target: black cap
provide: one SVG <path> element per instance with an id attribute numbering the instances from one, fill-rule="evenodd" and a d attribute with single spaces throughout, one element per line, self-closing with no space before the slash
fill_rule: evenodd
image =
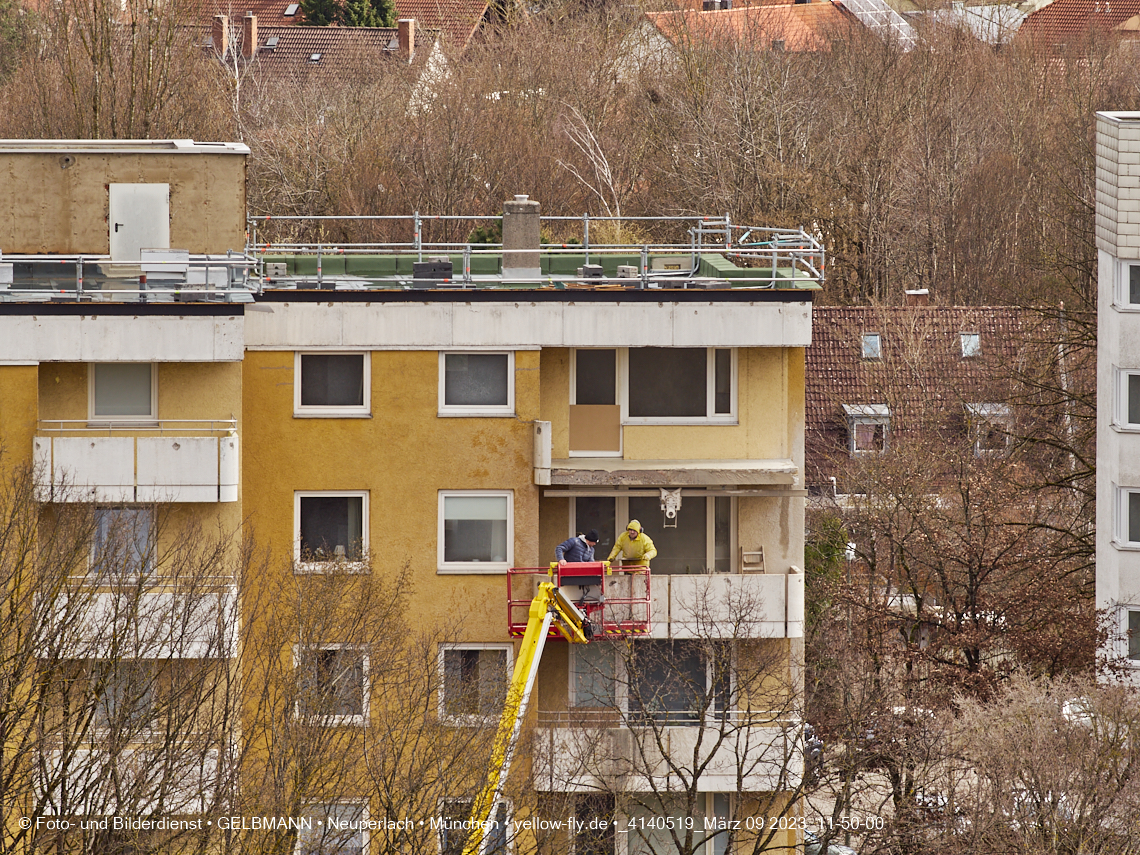
<path id="1" fill-rule="evenodd" d="M 597 530 L 592 529 L 586 533 L 585 538 L 588 541 L 595 543 L 599 542 L 599 536 Z"/>

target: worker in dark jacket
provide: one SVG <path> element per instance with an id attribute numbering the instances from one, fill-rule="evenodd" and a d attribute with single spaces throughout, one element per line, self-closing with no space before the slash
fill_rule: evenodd
<path id="1" fill-rule="evenodd" d="M 569 563 L 590 562 L 594 561 L 594 549 L 598 542 L 599 536 L 596 530 L 592 529 L 585 534 L 580 534 L 565 541 L 557 546 L 555 552 L 559 567 Z"/>

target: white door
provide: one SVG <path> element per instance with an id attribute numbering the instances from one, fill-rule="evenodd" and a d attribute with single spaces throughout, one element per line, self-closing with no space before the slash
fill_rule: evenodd
<path id="1" fill-rule="evenodd" d="M 110 253 L 112 261 L 139 261 L 142 248 L 169 249 L 169 185 L 164 183 L 145 183 L 141 184 L 109 184 L 109 223 Z"/>

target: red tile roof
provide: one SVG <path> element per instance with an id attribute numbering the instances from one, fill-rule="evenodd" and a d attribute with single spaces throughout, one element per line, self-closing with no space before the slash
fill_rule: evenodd
<path id="1" fill-rule="evenodd" d="M 784 50 L 795 52 L 827 50 L 835 33 L 850 26 L 854 20 L 841 6 L 826 2 L 772 4 L 713 11 L 683 11 L 647 13 L 648 18 L 670 41 L 694 40 L 708 43 L 748 41 L 760 49 L 772 48 L 774 42 L 781 42 Z"/>
<path id="2" fill-rule="evenodd" d="M 846 455 L 848 428 L 842 405 L 888 404 L 891 414 L 891 434 L 898 437 L 910 431 L 964 424 L 966 404 L 992 403 L 1009 404 L 1013 393 L 1012 372 L 1026 356 L 1034 322 L 1028 312 L 1014 307 L 926 307 L 814 307 L 812 325 L 812 344 L 806 351 L 806 462 L 809 484 L 822 483 L 826 475 L 836 474 L 834 461 Z M 881 334 L 881 359 L 863 359 L 862 338 L 865 333 Z M 960 333 L 979 334 L 979 354 L 963 356 Z"/>
<path id="3" fill-rule="evenodd" d="M 450 45 L 464 49 L 482 21 L 488 6 L 487 0 L 395 0 L 398 19 L 416 19 L 417 28 L 442 32 Z M 209 17 L 219 14 L 229 15 L 232 23 L 251 13 L 257 17 L 259 27 L 301 26 L 305 20 L 299 9 L 291 17 L 285 14 L 292 4 L 289 0 L 203 0 Z"/>
<path id="4" fill-rule="evenodd" d="M 487 11 L 489 3 L 485 0 L 395 0 L 399 19 L 414 18 L 417 23 L 417 27 L 440 31 L 451 48 L 465 49 L 480 25 Z"/>
<path id="5" fill-rule="evenodd" d="M 397 28 L 311 27 L 307 26 L 259 27 L 257 35 L 258 48 L 252 62 L 257 72 L 268 77 L 303 79 L 315 77 L 350 77 L 372 68 L 380 61 L 397 56 Z M 234 33 L 238 52 L 242 49 L 242 29 L 239 21 Z M 417 55 L 426 54 L 431 42 L 425 46 L 421 40 Z M 418 42 L 422 34 L 417 34 Z"/>
<path id="6" fill-rule="evenodd" d="M 1043 46 L 1049 47 L 1070 43 L 1091 31 L 1112 32 L 1140 12 L 1140 0 L 1052 0 L 1054 1 L 1027 16 L 1020 29 L 1019 33 Z"/>

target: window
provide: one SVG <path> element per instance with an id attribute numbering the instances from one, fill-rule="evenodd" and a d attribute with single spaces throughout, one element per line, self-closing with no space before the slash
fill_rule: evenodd
<path id="1" fill-rule="evenodd" d="M 1133 370 L 1117 369 L 1117 395 L 1114 424 L 1119 428 L 1127 430 L 1140 430 L 1140 370 Z"/>
<path id="2" fill-rule="evenodd" d="M 345 644 L 326 644 L 312 647 L 294 646 L 294 663 L 298 678 L 298 698 L 295 709 L 297 717 L 308 721 L 316 720 L 325 725 L 366 725 L 369 706 L 368 676 L 369 662 L 366 652 L 359 647 Z"/>
<path id="3" fill-rule="evenodd" d="M 574 355 L 574 398 L 571 403 L 578 405 L 615 405 L 617 401 L 617 349 L 576 349 Z"/>
<path id="4" fill-rule="evenodd" d="M 678 850 L 673 837 L 676 828 L 682 829 L 680 836 L 684 839 L 685 821 L 691 817 L 683 796 L 644 793 L 633 797 L 628 809 L 632 829 L 628 835 L 628 855 L 657 855 Z M 721 794 L 698 793 L 691 815 L 696 855 L 723 855 L 725 850 L 723 841 L 718 849 L 718 842 L 726 839 L 727 833 L 715 834 L 709 826 L 727 827 L 727 815 L 713 814 L 714 819 L 709 819 L 708 802 L 713 801 L 713 809 L 727 808 L 727 798 Z M 740 832 L 735 832 L 737 841 L 741 839 Z M 671 818 L 675 821 L 671 824 L 666 818 Z"/>
<path id="5" fill-rule="evenodd" d="M 1134 661 L 1140 661 L 1140 609 L 1127 609 L 1127 659 Z"/>
<path id="6" fill-rule="evenodd" d="M 439 716 L 450 724 L 476 724 L 498 717 L 501 713 L 507 687 L 513 647 L 508 644 L 476 644 L 472 645 L 441 645 L 440 652 L 441 690 L 439 696 Z"/>
<path id="7" fill-rule="evenodd" d="M 961 352 L 963 358 L 970 358 L 980 355 L 980 336 L 978 333 L 966 332 L 961 332 L 960 337 Z"/>
<path id="8" fill-rule="evenodd" d="M 625 363 L 624 405 L 627 423 L 665 423 L 710 421 L 731 422 L 735 417 L 736 358 L 734 349 L 702 348 L 669 348 L 648 347 L 627 349 Z"/>
<path id="9" fill-rule="evenodd" d="M 94 420 L 139 421 L 152 421 L 156 419 L 156 377 L 155 366 L 150 363 L 92 363 L 89 373 L 89 419 Z"/>
<path id="10" fill-rule="evenodd" d="M 615 796 L 606 794 L 576 795 L 574 802 L 575 831 L 573 837 L 573 855 L 614 855 L 616 831 L 615 822 Z"/>
<path id="11" fill-rule="evenodd" d="M 294 415 L 298 417 L 358 417 L 370 415 L 370 361 L 367 354 L 358 353 L 346 354 L 319 354 L 297 353 L 295 357 L 294 376 Z"/>
<path id="12" fill-rule="evenodd" d="M 862 358 L 869 360 L 877 360 L 881 358 L 881 335 L 878 333 L 864 333 L 862 336 Z"/>
<path id="13" fill-rule="evenodd" d="M 440 491 L 439 498 L 438 566 L 441 571 L 458 571 L 472 573 L 505 571 L 511 566 L 513 551 L 513 497 L 510 491 L 477 492 L 473 491 Z"/>
<path id="14" fill-rule="evenodd" d="M 1140 264 L 1124 263 L 1118 281 L 1118 286 L 1116 290 L 1116 301 L 1117 305 L 1128 308 L 1140 308 Z"/>
<path id="15" fill-rule="evenodd" d="M 889 442 L 890 420 L 890 411 L 888 406 L 884 404 L 858 405 L 845 405 L 843 409 L 849 427 L 849 453 L 854 456 L 880 453 L 888 449 Z"/>
<path id="16" fill-rule="evenodd" d="M 730 675 L 729 669 L 711 661 L 697 643 L 684 641 L 639 640 L 632 646 L 633 654 L 631 664 L 629 710 L 632 717 L 661 723 L 696 724 L 703 715 L 723 711 L 727 706 Z"/>
<path id="17" fill-rule="evenodd" d="M 1009 449 L 1012 425 L 1009 405 L 993 403 L 966 404 L 967 420 L 974 448 L 974 455 L 979 458 L 1004 455 Z"/>
<path id="18" fill-rule="evenodd" d="M 689 496 L 685 495 L 674 526 L 666 528 L 659 497 L 627 497 L 599 496 L 575 497 L 572 501 L 571 536 L 592 529 L 599 531 L 600 539 L 595 551 L 596 558 L 603 561 L 612 549 L 616 536 L 630 519 L 638 519 L 660 553 L 650 564 L 655 574 L 701 574 L 711 569 L 716 572 L 731 572 L 733 568 L 734 542 L 734 506 L 732 496 Z"/>
<path id="19" fill-rule="evenodd" d="M 94 662 L 88 670 L 90 687 L 96 696 L 92 725 L 98 730 L 109 731 L 117 735 L 125 736 L 148 728 L 153 714 L 155 675 L 153 662 L 148 660 L 120 660 Z"/>
<path id="20" fill-rule="evenodd" d="M 314 491 L 295 493 L 295 559 L 300 570 L 315 571 L 328 569 L 339 562 L 362 562 L 368 552 L 368 495 L 366 491 L 346 492 Z"/>
<path id="21" fill-rule="evenodd" d="M 580 708 L 615 709 L 617 701 L 616 687 L 617 679 L 616 671 L 617 655 L 613 645 L 603 640 L 599 640 L 587 645 L 571 645 L 571 705 Z"/>
<path id="22" fill-rule="evenodd" d="M 338 802 L 313 806 L 306 811 L 312 827 L 298 830 L 296 855 L 363 855 L 368 852 L 369 837 L 367 804 L 363 802 Z"/>
<path id="23" fill-rule="evenodd" d="M 439 855 L 460 855 L 471 832 L 464 827 L 470 818 L 472 803 L 472 799 L 446 799 L 441 802 L 440 810 Z M 503 801 L 498 803 L 494 813 L 494 820 L 487 849 L 479 850 L 487 855 L 509 855 L 509 832 L 511 813 L 509 802 Z"/>
<path id="24" fill-rule="evenodd" d="M 445 353 L 441 352 L 439 364 L 439 416 L 508 416 L 514 414 L 514 353 Z"/>
<path id="25" fill-rule="evenodd" d="M 1140 488 L 1120 488 L 1118 492 L 1117 537 L 1118 544 L 1129 547 L 1140 547 Z"/>
<path id="26" fill-rule="evenodd" d="M 97 508 L 95 512 L 94 537 L 89 574 L 102 580 L 132 578 L 148 574 L 152 571 L 153 547 L 152 539 L 153 521 L 153 511 L 148 508 Z"/>

